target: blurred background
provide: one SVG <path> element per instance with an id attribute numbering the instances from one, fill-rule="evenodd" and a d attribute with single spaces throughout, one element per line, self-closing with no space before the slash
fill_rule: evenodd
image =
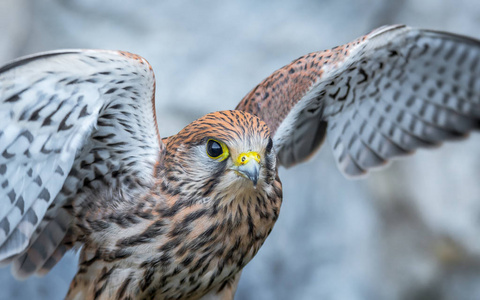
<path id="1" fill-rule="evenodd" d="M 477 132 L 467 140 L 433 150 L 421 151 L 361 180 L 348 181 L 337 170 L 329 146 L 323 147 L 311 161 L 288 170 L 280 169 L 284 189 L 284 202 L 279 220 L 270 236 L 256 257 L 244 270 L 235 299 L 480 299 L 480 148 L 480 136 Z M 191 121 L 209 112 L 234 108 L 240 99 L 265 77 L 299 56 L 348 42 L 383 24 L 403 23 L 412 26 L 453 32 L 480 38 L 480 2 L 476 0 L 389 0 L 316 1 L 312 0 L 280 1 L 189 1 L 41 0 L 0 0 L 0 65 L 20 55 L 60 48 L 97 48 L 126 50 L 147 57 L 157 74 L 157 115 L 162 137 L 174 134 Z M 8 268 L 0 268 L 0 299 L 63 299 L 76 269 L 76 255 L 70 252 L 46 277 L 15 281 Z"/>

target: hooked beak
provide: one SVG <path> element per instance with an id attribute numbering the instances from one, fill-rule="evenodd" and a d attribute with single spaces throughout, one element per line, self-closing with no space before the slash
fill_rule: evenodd
<path id="1" fill-rule="evenodd" d="M 245 178 L 250 179 L 255 187 L 256 187 L 258 180 L 260 168 L 261 167 L 260 162 L 260 155 L 255 152 L 251 151 L 246 153 L 241 153 L 236 160 L 235 165 L 232 169 L 239 175 Z"/>

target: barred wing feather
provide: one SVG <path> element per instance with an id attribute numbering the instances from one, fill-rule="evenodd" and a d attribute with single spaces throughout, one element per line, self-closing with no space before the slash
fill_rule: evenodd
<path id="1" fill-rule="evenodd" d="M 20 277 L 51 268 L 67 249 L 62 243 L 73 217 L 61 207 L 82 196 L 85 189 L 115 189 L 121 185 L 125 178 L 134 176 L 141 178 L 131 189 L 148 184 L 152 179 L 153 169 L 161 145 L 156 126 L 153 103 L 154 87 L 154 76 L 150 66 L 144 59 L 126 52 L 91 50 L 67 50 L 40 54 L 18 60 L 0 68 L 0 263 L 14 261 L 14 272 Z"/>
<path id="2" fill-rule="evenodd" d="M 387 163 L 391 159 L 414 152 L 417 148 L 437 146 L 444 141 L 457 139 L 480 127 L 480 41 L 448 33 L 414 29 L 401 25 L 380 28 L 348 44 L 324 51 L 311 53 L 300 58 L 272 74 L 246 96 L 236 108 L 254 113 L 266 121 L 274 135 L 274 145 L 281 164 L 288 167 L 307 159 L 320 147 L 326 136 L 333 150 L 339 169 L 347 176 L 356 176 Z"/>

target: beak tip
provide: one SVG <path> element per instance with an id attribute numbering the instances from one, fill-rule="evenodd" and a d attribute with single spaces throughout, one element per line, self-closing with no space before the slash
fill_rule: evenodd
<path id="1" fill-rule="evenodd" d="M 251 181 L 252 181 L 254 188 L 256 188 L 258 183 L 259 176 L 260 166 L 256 161 L 251 161 L 246 164 L 239 167 L 238 168 L 238 172 L 242 174 L 243 176 Z"/>

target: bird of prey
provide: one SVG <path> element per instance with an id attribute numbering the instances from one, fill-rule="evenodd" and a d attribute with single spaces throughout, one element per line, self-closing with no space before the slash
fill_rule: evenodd
<path id="1" fill-rule="evenodd" d="M 397 25 L 378 29 L 348 44 L 303 56 L 273 73 L 250 92 L 234 110 L 210 113 L 191 123 L 174 136 L 161 139 L 158 133 L 154 104 L 155 79 L 152 69 L 144 58 L 126 52 L 99 50 L 68 50 L 43 53 L 15 60 L 0 69 L 0 262 L 11 265 L 14 275 L 21 278 L 48 272 L 70 248 L 81 246 L 78 271 L 71 284 L 67 299 L 149 298 L 156 299 L 232 299 L 243 267 L 253 258 L 271 231 L 278 217 L 282 200 L 282 188 L 277 172 L 279 166 L 290 167 L 307 159 L 328 139 L 339 168 L 345 175 L 354 177 L 386 164 L 391 159 L 414 152 L 418 148 L 436 146 L 444 141 L 462 138 L 480 126 L 480 42 L 467 37 Z"/>

